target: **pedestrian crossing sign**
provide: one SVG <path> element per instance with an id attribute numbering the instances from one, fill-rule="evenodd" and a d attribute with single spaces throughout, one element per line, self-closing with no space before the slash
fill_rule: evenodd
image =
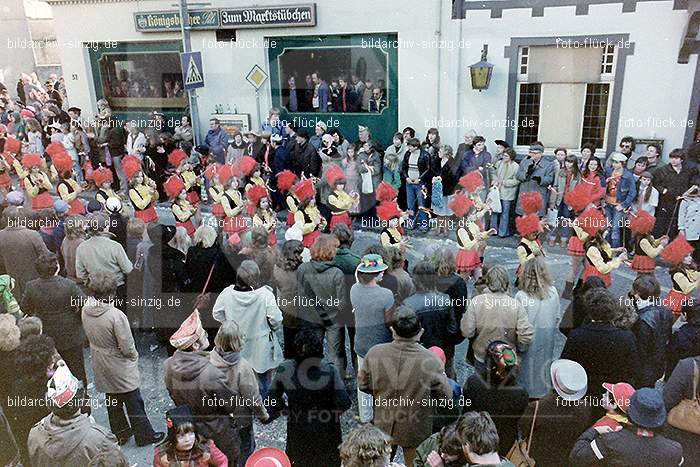
<path id="1" fill-rule="evenodd" d="M 202 66 L 201 52 L 198 51 L 194 52 L 186 52 L 180 54 L 181 60 L 181 65 L 183 77 L 184 88 L 190 90 L 204 87 L 204 74 Z"/>

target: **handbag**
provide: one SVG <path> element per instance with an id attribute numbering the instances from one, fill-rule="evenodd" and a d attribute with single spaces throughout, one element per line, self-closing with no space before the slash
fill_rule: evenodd
<path id="1" fill-rule="evenodd" d="M 681 430 L 700 435 L 700 397 L 698 394 L 698 385 L 700 377 L 697 360 L 693 360 L 693 399 L 684 399 L 669 411 L 668 416 L 668 421 L 669 425 Z"/>
<path id="2" fill-rule="evenodd" d="M 518 437 L 509 451 L 506 456 L 516 467 L 534 467 L 536 464 L 535 460 L 529 456 L 529 451 L 531 446 L 538 409 L 539 401 L 537 401 L 535 407 L 529 436 L 527 442 L 523 439 L 519 428 L 518 431 Z"/>
<path id="3" fill-rule="evenodd" d="M 495 186 L 490 188 L 486 200 L 486 204 L 490 206 L 493 213 L 501 214 L 502 210 L 502 207 L 499 189 Z"/>
<path id="4" fill-rule="evenodd" d="M 556 208 L 548 208 L 547 211 L 547 224 L 553 227 L 557 226 L 558 218 L 558 209 Z"/>
<path id="5" fill-rule="evenodd" d="M 432 185 L 431 198 L 433 207 L 441 209 L 445 207 L 444 203 L 443 194 L 443 188 L 442 181 L 434 181 Z"/>
<path id="6" fill-rule="evenodd" d="M 362 182 L 361 190 L 363 194 L 370 194 L 374 192 L 374 188 L 372 179 L 372 175 L 370 171 L 368 171 L 361 174 Z"/>

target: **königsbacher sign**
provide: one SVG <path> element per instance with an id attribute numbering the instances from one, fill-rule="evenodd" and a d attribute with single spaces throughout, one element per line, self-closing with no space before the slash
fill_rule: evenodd
<path id="1" fill-rule="evenodd" d="M 246 7 L 194 10 L 189 11 L 190 26 L 192 30 L 232 29 L 275 27 L 287 27 L 316 26 L 316 4 L 289 5 L 270 7 Z M 180 15 L 178 11 L 134 12 L 134 18 L 137 32 L 162 32 L 181 30 Z"/>

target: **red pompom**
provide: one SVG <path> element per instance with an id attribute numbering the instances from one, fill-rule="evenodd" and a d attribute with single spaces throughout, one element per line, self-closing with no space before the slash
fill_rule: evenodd
<path id="1" fill-rule="evenodd" d="M 469 173 L 461 177 L 458 182 L 460 186 L 461 186 L 470 193 L 474 193 L 480 188 L 484 187 L 484 182 L 483 177 L 480 171 L 476 170 Z"/>
<path id="2" fill-rule="evenodd" d="M 56 155 L 67 152 L 66 151 L 66 150 L 62 143 L 58 142 L 52 142 L 46 147 L 45 151 L 50 157 L 52 160 Z"/>
<path id="3" fill-rule="evenodd" d="M 376 193 L 376 198 L 378 202 L 388 202 L 395 201 L 398 196 L 398 191 L 392 186 L 389 183 L 382 181 L 377 188 Z"/>
<path id="4" fill-rule="evenodd" d="M 638 234 L 645 235 L 651 232 L 654 227 L 656 220 L 654 216 L 643 210 L 639 210 L 636 214 L 633 214 L 630 222 L 630 229 L 634 234 Z"/>
<path id="5" fill-rule="evenodd" d="M 124 172 L 128 179 L 132 179 L 138 172 L 142 171 L 141 163 L 139 159 L 135 156 L 131 155 L 123 156 L 122 163 L 122 168 Z"/>
<path id="6" fill-rule="evenodd" d="M 33 167 L 41 167 L 43 159 L 39 154 L 25 154 L 22 158 L 22 165 L 25 169 L 29 169 Z"/>
<path id="7" fill-rule="evenodd" d="M 293 187 L 297 180 L 297 176 L 289 170 L 285 170 L 277 174 L 277 188 L 282 192 L 287 192 Z"/>
<path id="8" fill-rule="evenodd" d="M 540 232 L 541 230 L 540 218 L 535 214 L 530 214 L 525 216 L 520 216 L 516 218 L 516 228 L 519 234 L 524 237 L 533 233 Z"/>
<path id="9" fill-rule="evenodd" d="M 69 177 L 74 165 L 74 163 L 71 157 L 68 153 L 64 152 L 62 153 L 58 153 L 53 157 L 52 162 L 55 168 L 61 178 L 67 178 Z"/>
<path id="10" fill-rule="evenodd" d="M 527 215 L 537 213 L 544 207 L 544 202 L 542 196 L 539 192 L 535 191 L 531 192 L 520 193 L 520 200 L 522 209 L 526 216 Z"/>
<path id="11" fill-rule="evenodd" d="M 6 151 L 18 155 L 21 149 L 21 141 L 14 137 L 8 135 L 7 139 L 5 140 L 4 151 Z"/>
<path id="12" fill-rule="evenodd" d="M 473 201 L 465 194 L 460 193 L 454 195 L 448 206 L 452 210 L 456 216 L 460 217 L 464 217 L 470 210 L 474 205 Z"/>
<path id="13" fill-rule="evenodd" d="M 569 206 L 576 212 L 582 212 L 592 202 L 591 197 L 591 192 L 592 190 L 589 184 L 579 183 L 573 189 L 565 194 L 564 199 L 565 203 Z"/>
<path id="14" fill-rule="evenodd" d="M 258 207 L 260 200 L 269 196 L 266 188 L 261 185 L 254 185 L 248 190 L 246 195 L 252 206 Z"/>
<path id="15" fill-rule="evenodd" d="M 377 215 L 381 221 L 387 222 L 391 219 L 401 217 L 402 213 L 397 203 L 393 201 L 388 201 L 380 204 L 377 208 Z"/>
<path id="16" fill-rule="evenodd" d="M 679 234 L 672 242 L 667 245 L 661 253 L 662 258 L 668 263 L 673 266 L 681 264 L 686 256 L 692 253 L 694 250 L 692 245 L 688 243 L 683 234 Z"/>
<path id="17" fill-rule="evenodd" d="M 111 183 L 113 182 L 113 175 L 110 169 L 105 167 L 101 167 L 93 172 L 93 180 L 99 189 L 103 184 L 108 182 Z"/>
<path id="18" fill-rule="evenodd" d="M 312 179 L 306 179 L 297 183 L 294 188 L 294 193 L 297 198 L 302 202 L 308 200 L 316 196 L 316 190 Z"/>
<path id="19" fill-rule="evenodd" d="M 332 187 L 333 187 L 335 183 L 341 180 L 345 181 L 345 174 L 341 167 L 335 164 L 332 164 L 327 171 L 325 175 L 327 183 Z"/>

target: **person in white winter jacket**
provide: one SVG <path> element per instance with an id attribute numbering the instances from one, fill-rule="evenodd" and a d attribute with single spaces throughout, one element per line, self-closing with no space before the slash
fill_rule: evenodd
<path id="1" fill-rule="evenodd" d="M 219 295 L 213 307 L 213 318 L 222 323 L 229 320 L 235 321 L 246 338 L 240 355 L 249 362 L 255 371 L 259 381 L 261 397 L 264 399 L 272 379 L 274 371 L 283 360 L 282 351 L 276 331 L 282 328 L 282 314 L 272 290 L 269 286 L 258 287 L 260 271 L 256 263 L 250 259 L 242 262 L 237 271 L 236 283 L 225 288 Z"/>

